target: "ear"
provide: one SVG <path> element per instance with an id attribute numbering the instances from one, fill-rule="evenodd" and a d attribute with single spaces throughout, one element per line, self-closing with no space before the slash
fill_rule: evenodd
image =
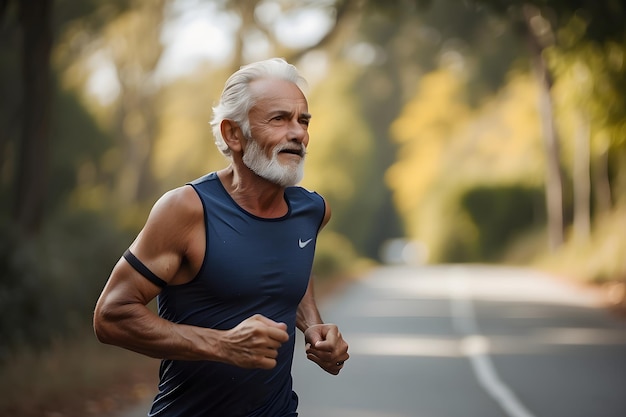
<path id="1" fill-rule="evenodd" d="M 241 152 L 242 148 L 243 135 L 241 130 L 236 122 L 228 119 L 224 119 L 220 124 L 220 128 L 222 136 L 224 140 L 230 149 L 234 152 Z"/>

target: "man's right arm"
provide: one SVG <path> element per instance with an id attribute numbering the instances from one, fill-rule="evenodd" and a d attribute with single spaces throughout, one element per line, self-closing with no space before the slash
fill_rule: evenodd
<path id="1" fill-rule="evenodd" d="M 97 337 L 101 342 L 119 346 L 151 357 L 186 360 L 209 360 L 230 363 L 239 367 L 271 369 L 274 365 L 278 347 L 288 339 L 284 324 L 274 322 L 262 316 L 253 316 L 232 329 L 225 331 L 173 323 L 160 317 L 147 307 L 148 303 L 158 295 L 161 289 L 134 269 L 125 259 L 121 258 L 115 266 L 97 302 L 94 317 L 94 329 Z M 144 228 L 130 247 L 132 251 L 151 271 L 168 284 L 178 284 L 192 278 L 197 270 L 183 268 L 183 259 L 195 256 L 204 256 L 204 246 L 198 255 L 197 245 L 199 241 L 204 242 L 204 220 L 201 202 L 191 187 L 184 187 L 166 194 L 154 206 Z M 200 230 L 201 238 L 197 238 Z"/>
<path id="2" fill-rule="evenodd" d="M 206 360 L 228 363 L 245 368 L 272 369 L 276 364 L 277 349 L 287 340 L 286 325 L 274 322 L 262 316 L 254 316 L 247 319 L 234 328 L 224 331 L 181 324 L 176 324 L 161 318 L 148 308 L 145 300 L 149 300 L 149 294 L 156 296 L 159 290 L 151 289 L 138 290 L 138 288 L 153 285 L 134 270 L 128 271 L 131 267 L 121 259 L 116 266 L 97 304 L 94 319 L 94 326 L 97 337 L 101 342 L 119 346 L 149 356 L 161 359 Z"/>

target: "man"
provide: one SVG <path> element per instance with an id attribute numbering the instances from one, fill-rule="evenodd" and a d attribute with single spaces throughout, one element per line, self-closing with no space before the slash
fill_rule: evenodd
<path id="1" fill-rule="evenodd" d="M 310 116 L 306 99 L 298 85 L 304 81 L 293 66 L 281 59 L 271 59 L 244 66 L 228 79 L 211 123 L 218 148 L 231 160 L 229 166 L 167 193 L 155 204 L 142 231 L 114 268 L 96 306 L 94 318 L 94 329 L 99 340 L 161 359 L 159 390 L 149 415 L 173 417 L 218 416 L 276 417 L 297 416 L 297 396 L 292 391 L 291 369 L 296 327 L 304 333 L 307 357 L 331 374 L 338 375 L 348 357 L 348 347 L 336 325 L 323 323 L 315 303 L 310 275 L 317 235 L 330 218 L 330 209 L 319 194 L 294 186 L 302 179 Z M 157 295 L 159 313 L 155 314 L 145 306 Z"/>

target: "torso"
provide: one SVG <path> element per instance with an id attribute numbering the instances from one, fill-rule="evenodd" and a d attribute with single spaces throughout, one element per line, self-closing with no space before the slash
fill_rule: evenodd
<path id="1" fill-rule="evenodd" d="M 172 416 L 179 416 L 177 410 L 185 408 L 215 410 L 216 415 L 230 415 L 253 416 L 278 415 L 287 410 L 294 410 L 297 403 L 291 388 L 291 366 L 295 336 L 296 309 L 307 287 L 315 246 L 316 237 L 324 217 L 324 202 L 319 196 L 299 188 L 289 189 L 286 193 L 287 214 L 279 218 L 264 219 L 246 211 L 240 207 L 215 176 L 211 175 L 193 183 L 196 189 L 185 187 L 184 194 L 195 214 L 196 204 L 200 207 L 202 222 L 199 228 L 197 219 L 189 223 L 188 239 L 190 250 L 175 279 L 186 278 L 183 285 L 168 284 L 159 296 L 159 315 L 172 322 L 216 329 L 230 329 L 253 314 L 261 314 L 273 320 L 287 324 L 290 340 L 280 348 L 278 366 L 271 371 L 246 370 L 219 363 L 205 362 L 163 361 L 161 373 L 161 395 L 154 401 L 153 412 L 157 415 Z M 197 204 L 191 198 L 190 191 L 196 195 Z"/>

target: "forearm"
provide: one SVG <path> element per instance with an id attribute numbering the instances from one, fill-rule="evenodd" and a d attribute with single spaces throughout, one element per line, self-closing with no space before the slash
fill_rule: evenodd
<path id="1" fill-rule="evenodd" d="M 94 319 L 94 327 L 97 337 L 101 342 L 122 347 L 151 357 L 163 359 L 226 361 L 220 343 L 221 331 L 173 323 L 159 317 L 145 306 L 141 304 L 128 304 L 123 306 L 109 307 L 105 309 L 97 309 Z"/>
<path id="2" fill-rule="evenodd" d="M 311 325 L 324 324 L 316 304 L 314 293 L 313 277 L 311 277 L 306 292 L 297 309 L 296 326 L 304 333 Z"/>

